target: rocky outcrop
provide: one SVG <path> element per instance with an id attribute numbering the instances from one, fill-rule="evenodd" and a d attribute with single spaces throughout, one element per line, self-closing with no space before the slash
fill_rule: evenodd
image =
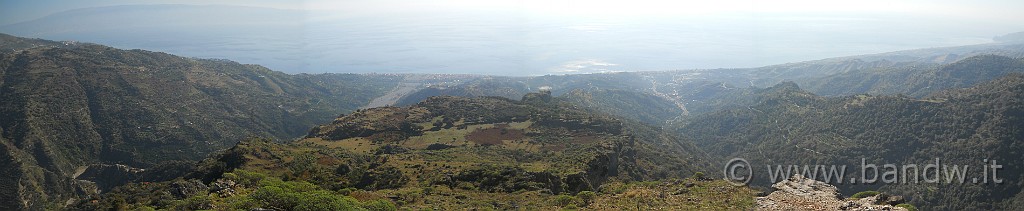
<path id="1" fill-rule="evenodd" d="M 95 164 L 87 167 L 81 174 L 76 177 L 76 179 L 89 181 L 95 183 L 100 192 L 106 192 L 113 188 L 133 181 L 139 178 L 139 177 L 144 171 L 144 169 L 136 168 L 120 164 Z"/>
<path id="2" fill-rule="evenodd" d="M 841 199 L 836 187 L 826 183 L 803 177 L 804 176 L 798 174 L 786 180 L 776 183 L 772 187 L 777 190 L 764 197 L 756 197 L 756 210 L 888 210 L 901 211 L 906 209 L 888 204 L 883 204 L 889 200 L 879 199 L 878 195 L 859 199 Z"/>
<path id="3" fill-rule="evenodd" d="M 207 192 L 210 188 L 199 180 L 195 179 L 185 180 L 172 182 L 170 186 L 172 196 L 173 195 L 179 199 L 183 199 L 187 198 Z"/>
<path id="4" fill-rule="evenodd" d="M 560 177 L 550 172 L 531 172 L 519 167 L 486 165 L 487 164 L 474 167 L 470 169 L 464 170 L 440 182 L 443 185 L 447 185 L 452 188 L 459 187 L 461 183 L 466 183 L 471 185 L 462 184 L 460 188 L 470 187 L 489 192 L 504 192 L 508 193 L 523 190 L 532 191 L 539 190 L 556 195 L 565 191 L 566 182 Z"/>

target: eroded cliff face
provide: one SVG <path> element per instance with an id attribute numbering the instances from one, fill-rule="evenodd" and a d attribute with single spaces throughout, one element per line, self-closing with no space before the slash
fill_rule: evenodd
<path id="1" fill-rule="evenodd" d="M 836 187 L 823 182 L 807 178 L 797 174 L 786 180 L 777 183 L 771 186 L 777 190 L 764 197 L 757 197 L 756 200 L 757 205 L 755 210 L 891 210 L 902 211 L 907 209 L 894 206 L 903 200 L 896 200 L 897 196 L 878 195 L 857 199 L 854 198 L 842 199 Z"/>
<path id="2" fill-rule="evenodd" d="M 79 174 L 75 175 L 75 179 L 79 180 L 79 182 L 85 182 L 94 183 L 97 189 L 92 193 L 100 193 L 105 192 L 115 187 L 132 182 L 140 178 L 144 170 L 120 164 L 94 164 L 88 166 Z"/>

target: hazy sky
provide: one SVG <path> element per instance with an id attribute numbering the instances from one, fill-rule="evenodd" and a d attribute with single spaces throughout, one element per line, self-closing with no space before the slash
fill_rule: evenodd
<path id="1" fill-rule="evenodd" d="M 28 21 L 67 10 L 120 5 L 166 4 L 247 6 L 291 10 L 285 14 L 305 14 L 280 17 L 236 11 L 207 11 L 202 18 L 194 14 L 170 16 L 178 24 L 202 24 L 220 21 L 235 28 L 214 24 L 207 27 L 181 28 L 162 22 L 146 22 L 145 16 L 157 16 L 148 11 L 138 11 L 135 17 L 104 19 L 79 18 L 46 22 L 48 28 L 20 36 L 92 42 L 123 48 L 139 48 L 196 57 L 229 59 L 245 63 L 261 64 L 284 72 L 414 72 L 522 75 L 731 67 L 750 67 L 844 56 L 923 48 L 968 45 L 991 42 L 992 37 L 1024 30 L 1024 0 L 857 0 L 853 1 L 791 0 L 760 1 L 756 0 L 674 1 L 633 0 L 339 0 L 255 0 L 237 1 L 215 0 L 101 0 L 79 1 L 37 0 L 26 1 L 0 0 L 0 26 Z M 293 28 L 273 28 L 267 24 L 245 29 L 247 23 L 223 20 L 255 20 L 269 18 L 300 25 Z M 140 23 L 118 20 L 140 18 Z M 252 29 L 249 33 L 236 32 Z"/>
<path id="2" fill-rule="evenodd" d="M 118 5 L 141 4 L 221 4 L 296 9 L 345 11 L 351 13 L 381 13 L 407 11 L 465 10 L 513 10 L 539 14 L 577 16 L 699 16 L 719 13 L 740 12 L 771 13 L 805 13 L 803 12 L 858 14 L 869 16 L 881 13 L 886 14 L 904 14 L 909 15 L 964 18 L 979 21 L 1024 21 L 1024 1 L 1016 0 L 868 0 L 842 1 L 816 0 L 775 0 L 771 1 L 749 0 L 684 1 L 626 0 L 307 0 L 168 0 L 92 0 L 88 1 L 54 0 L 0 0 L 0 24 L 8 24 L 38 18 L 49 14 L 72 9 Z"/>

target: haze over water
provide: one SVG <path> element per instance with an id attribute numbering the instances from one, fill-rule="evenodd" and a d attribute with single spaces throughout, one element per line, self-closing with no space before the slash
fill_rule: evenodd
<path id="1" fill-rule="evenodd" d="M 0 32 L 21 36 L 93 42 L 120 48 L 137 48 L 195 57 L 228 59 L 244 63 L 258 64 L 289 73 L 316 73 L 329 72 L 352 73 L 460 73 L 506 75 L 531 75 L 713 68 L 753 67 L 834 57 L 912 49 L 989 43 L 992 37 L 1024 29 L 1024 22 L 1006 22 L 1004 17 L 997 19 L 964 18 L 962 14 L 938 14 L 910 11 L 823 9 L 811 6 L 784 11 L 786 5 L 779 6 L 779 12 L 751 12 L 741 8 L 764 6 L 750 3 L 700 5 L 686 4 L 647 5 L 637 8 L 624 8 L 620 5 L 598 0 L 597 6 L 573 1 L 564 4 L 540 5 L 451 3 L 447 4 L 416 4 L 400 6 L 352 1 L 321 3 L 338 8 L 333 10 L 310 6 L 299 8 L 275 8 L 271 5 L 253 5 L 260 7 L 161 5 L 106 7 L 60 13 L 37 20 L 0 27 Z M 735 5 L 741 9 L 721 8 Z"/>

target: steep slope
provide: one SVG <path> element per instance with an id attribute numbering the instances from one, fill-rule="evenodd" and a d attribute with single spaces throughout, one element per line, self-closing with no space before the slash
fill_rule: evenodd
<path id="1" fill-rule="evenodd" d="M 673 102 L 663 98 L 645 93 L 611 89 L 602 89 L 587 91 L 576 89 L 558 97 L 561 99 L 592 111 L 611 114 L 653 125 L 659 126 L 669 121 L 674 120 L 682 116 L 684 112 L 683 108 Z"/>
<path id="2" fill-rule="evenodd" d="M 954 63 L 938 66 L 919 66 L 900 68 L 884 68 L 839 74 L 812 80 L 805 80 L 801 82 L 809 90 L 821 95 L 847 95 L 864 93 L 871 94 L 904 94 L 914 97 L 923 97 L 935 92 L 951 88 L 965 88 L 975 84 L 992 80 L 1010 73 L 1024 73 L 1024 59 L 1015 59 L 1007 57 L 991 55 L 981 55 L 963 59 Z"/>
<path id="3" fill-rule="evenodd" d="M 327 121 L 336 113 L 353 110 L 395 85 L 394 77 L 343 74 L 321 75 L 288 75 L 258 66 L 241 64 L 229 61 L 185 58 L 168 54 L 138 50 L 123 50 L 92 44 L 66 43 L 58 45 L 45 41 L 7 37 L 1 45 L 19 49 L 0 53 L 0 129 L 4 147 L 3 155 L 14 158 L 4 165 L 4 169 L 20 172 L 4 182 L 3 204 L 5 209 L 27 208 L 39 209 L 47 202 L 61 203 L 74 193 L 71 178 L 80 167 L 96 163 L 116 163 L 145 167 L 167 160 L 194 160 L 216 150 L 226 148 L 241 138 L 252 135 L 289 139 L 301 136 L 308 127 Z"/>
<path id="4" fill-rule="evenodd" d="M 869 164 L 915 164 L 921 166 L 932 163 L 938 158 L 944 165 L 979 165 L 981 159 L 995 160 L 1006 168 L 999 172 L 999 178 L 1006 180 L 1001 184 L 954 183 L 864 184 L 837 184 L 841 189 L 852 192 L 877 188 L 909 197 L 911 203 L 927 210 L 1008 209 L 1003 203 L 1021 193 L 1022 170 L 1015 168 L 1024 165 L 1021 157 L 1024 119 L 1024 74 L 1011 74 L 997 80 L 980 84 L 968 89 L 949 91 L 924 100 L 898 96 L 877 96 L 861 95 L 831 98 L 821 97 L 802 91 L 792 83 L 784 84 L 761 91 L 758 104 L 749 107 L 720 111 L 695 118 L 680 131 L 696 140 L 698 145 L 712 154 L 746 158 L 755 166 L 755 184 L 763 185 L 770 180 L 768 170 L 760 167 L 768 165 L 848 165 L 846 176 L 859 175 L 862 157 Z M 981 170 L 972 168 L 967 178 L 981 178 Z"/>

